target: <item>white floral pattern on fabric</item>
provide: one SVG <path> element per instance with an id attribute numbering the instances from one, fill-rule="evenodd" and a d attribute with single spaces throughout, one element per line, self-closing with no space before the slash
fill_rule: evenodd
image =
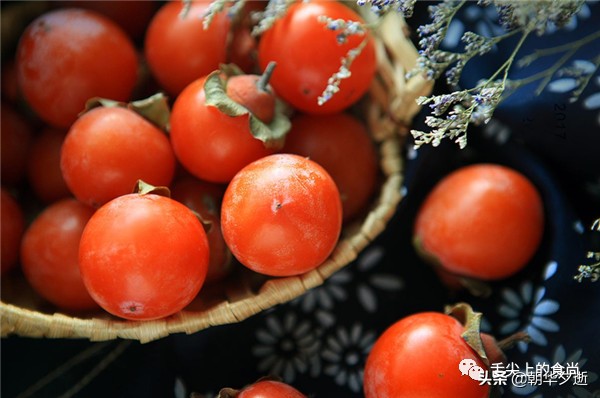
<path id="1" fill-rule="evenodd" d="M 400 193 L 402 197 L 405 197 L 408 193 L 408 189 L 407 187 L 403 185 L 400 190 Z"/>
<path id="2" fill-rule="evenodd" d="M 591 10 L 588 5 L 588 4 L 584 3 L 581 8 L 577 13 L 573 15 L 567 23 L 562 29 L 569 31 L 574 31 L 577 27 L 579 23 L 579 20 L 583 20 L 588 19 L 591 15 Z M 558 30 L 555 25 L 550 25 L 547 29 L 548 34 L 556 33 Z M 588 3 L 596 2 L 598 0 L 587 0 Z"/>
<path id="3" fill-rule="evenodd" d="M 492 331 L 492 325 L 485 315 L 483 315 L 481 316 L 480 325 L 480 331 L 486 333 L 491 333 Z"/>
<path id="4" fill-rule="evenodd" d="M 174 397 L 177 398 L 185 398 L 188 396 L 187 389 L 184 382 L 181 377 L 177 377 L 175 378 L 174 387 Z"/>
<path id="5" fill-rule="evenodd" d="M 600 76 L 591 79 L 591 81 L 596 89 L 591 93 L 581 97 L 580 102 L 582 108 L 589 111 L 600 110 Z M 559 93 L 567 93 L 577 88 L 579 83 L 575 77 L 561 77 L 549 83 L 547 88 L 550 92 Z M 571 68 L 578 70 L 583 74 L 591 74 L 597 72 L 596 67 L 591 61 L 578 59 L 573 61 Z M 598 114 L 598 122 L 600 125 L 600 111 Z M 592 83 L 588 84 L 592 87 Z"/>
<path id="6" fill-rule="evenodd" d="M 566 93 L 572 91 L 578 86 L 577 79 L 573 77 L 561 77 L 549 83 L 547 88 L 550 92 L 559 93 Z M 572 69 L 578 71 L 583 75 L 590 75 L 595 72 L 596 66 L 590 60 L 577 59 L 572 62 Z M 584 99 L 583 103 L 583 107 L 587 109 L 593 109 L 596 107 L 600 107 L 600 103 L 596 104 L 594 100 L 590 101 L 595 104 L 591 107 Z"/>
<path id="7" fill-rule="evenodd" d="M 416 159 L 418 156 L 418 151 L 414 144 L 409 144 L 408 147 L 406 155 L 407 159 L 412 160 Z"/>
<path id="8" fill-rule="evenodd" d="M 551 366 L 557 363 L 561 365 L 572 364 L 576 364 L 578 370 L 587 374 L 586 383 L 588 385 L 598 380 L 598 374 L 592 371 L 585 369 L 585 365 L 589 359 L 583 357 L 583 349 L 577 349 L 567 356 L 566 348 L 560 343 L 554 350 L 551 360 L 539 355 L 533 355 L 530 364 L 547 364 Z M 567 395 L 556 394 L 556 392 L 551 395 L 554 398 L 594 398 L 594 393 L 588 390 L 585 386 L 573 385 Z M 543 398 L 544 394 L 540 393 L 537 385 L 529 385 L 522 387 L 511 386 L 511 391 L 516 394 L 522 396 L 528 396 L 535 394 L 530 398 Z M 554 389 L 551 385 L 548 389 Z"/>
<path id="9" fill-rule="evenodd" d="M 310 290 L 301 296 L 292 301 L 292 305 L 298 305 L 303 312 L 307 314 L 309 313 L 314 315 L 318 321 L 320 327 L 324 328 L 328 328 L 335 324 L 336 318 L 333 309 L 336 302 L 343 302 L 347 300 L 347 293 L 344 286 L 352 281 L 352 273 L 343 270 L 334 274 L 320 286 Z"/>
<path id="10" fill-rule="evenodd" d="M 318 354 L 321 345 L 319 337 L 310 321 L 305 319 L 298 321 L 298 317 L 292 312 L 288 312 L 280 319 L 274 315 L 270 315 L 265 318 L 265 328 L 257 328 L 255 335 L 257 344 L 252 347 L 252 353 L 259 361 L 257 367 L 259 372 L 280 376 L 286 383 L 291 383 L 295 380 L 297 373 L 302 374 L 308 373 L 314 376 L 319 374 L 321 369 Z"/>
<path id="11" fill-rule="evenodd" d="M 498 22 L 498 15 L 495 7 L 481 7 L 476 4 L 471 4 L 465 8 L 463 16 L 464 22 L 458 19 L 453 19 L 449 27 L 442 45 L 445 48 L 454 48 L 458 46 L 461 38 L 465 30 L 465 23 L 471 24 L 475 24 L 473 31 L 478 34 L 487 37 L 496 36 L 505 33 L 504 29 Z M 495 45 L 492 51 L 497 50 Z"/>
<path id="12" fill-rule="evenodd" d="M 483 128 L 483 134 L 486 138 L 494 140 L 496 144 L 501 145 L 505 144 L 509 140 L 512 133 L 511 129 L 508 126 L 496 119 L 492 118 Z"/>
<path id="13" fill-rule="evenodd" d="M 357 285 L 356 292 L 359 301 L 362 306 L 367 312 L 372 313 L 376 312 L 378 307 L 377 291 L 386 291 L 391 292 L 401 290 L 404 286 L 404 281 L 397 275 L 390 273 L 372 273 L 370 272 L 381 260 L 385 254 L 385 250 L 383 246 L 371 246 L 362 253 L 357 260 L 356 267 L 357 272 L 356 277 L 360 281 Z"/>
<path id="14" fill-rule="evenodd" d="M 366 359 L 377 337 L 376 333 L 372 331 L 363 332 L 362 324 L 355 324 L 349 329 L 344 327 L 340 327 L 335 330 L 333 334 L 326 337 L 322 353 L 322 357 L 324 361 L 324 366 L 323 373 L 334 378 L 334 381 L 341 386 L 346 386 L 355 393 L 360 392 L 362 388 L 364 367 Z"/>
<path id="15" fill-rule="evenodd" d="M 519 291 L 508 288 L 504 288 L 501 293 L 503 301 L 498 308 L 498 313 L 506 319 L 500 326 L 500 333 L 503 335 L 508 335 L 520 330 L 525 330 L 529 335 L 531 339 L 531 343 L 542 346 L 547 346 L 547 340 L 545 333 L 554 333 L 560 330 L 559 324 L 548 316 L 557 313 L 560 307 L 559 302 L 544 297 L 546 291 L 545 287 L 538 287 L 535 291 L 532 282 L 526 281 L 521 284 Z M 528 347 L 528 343 L 522 342 L 517 342 L 518 347 L 521 352 L 526 352 Z"/>
<path id="16" fill-rule="evenodd" d="M 497 10 L 495 7 L 482 7 L 474 3 L 465 7 L 461 19 L 456 18 L 451 21 L 442 45 L 445 48 L 451 49 L 457 47 L 465 30 L 465 24 L 476 24 L 472 30 L 476 33 L 485 37 L 499 36 L 507 32 L 499 22 Z M 578 25 L 578 21 L 588 19 L 591 15 L 591 10 L 588 4 L 584 3 L 579 12 L 572 16 L 568 23 L 562 29 L 569 31 L 574 31 Z M 558 30 L 555 25 L 550 25 L 547 29 L 548 34 L 556 33 Z M 598 1 L 596 0 L 587 0 L 588 3 Z M 495 45 L 493 51 L 497 49 Z"/>
<path id="17" fill-rule="evenodd" d="M 600 109 L 600 76 L 598 76 L 593 80 L 598 88 L 595 93 L 593 93 L 583 99 L 582 104 L 583 108 L 589 110 L 593 110 Z M 599 115 L 600 117 L 600 112 Z"/>
<path id="18" fill-rule="evenodd" d="M 551 279 L 556 273 L 558 269 L 558 264 L 556 261 L 550 260 L 546 265 L 542 273 L 542 276 L 545 281 Z"/>
<path id="19" fill-rule="evenodd" d="M 385 254 L 385 250 L 382 246 L 374 245 L 365 250 L 358 258 L 353 266 L 341 270 L 332 275 L 324 284 L 309 291 L 292 302 L 299 305 L 303 312 L 314 314 L 323 330 L 333 326 L 336 320 L 334 308 L 335 304 L 345 302 L 349 296 L 348 287 L 356 280 L 356 291 L 352 293 L 358 300 L 363 309 L 370 313 L 376 312 L 378 303 L 377 291 L 400 291 L 404 286 L 404 281 L 397 275 L 389 273 L 380 273 L 372 272 L 373 268 L 380 262 Z"/>
<path id="20" fill-rule="evenodd" d="M 565 93 L 569 92 L 573 90 L 577 87 L 577 82 L 575 78 L 568 77 L 566 78 L 560 78 L 555 80 L 548 84 L 548 90 L 552 92 L 559 93 Z"/>
<path id="21" fill-rule="evenodd" d="M 585 228 L 581 220 L 577 220 L 573 225 L 574 230 L 580 235 L 585 233 Z"/>

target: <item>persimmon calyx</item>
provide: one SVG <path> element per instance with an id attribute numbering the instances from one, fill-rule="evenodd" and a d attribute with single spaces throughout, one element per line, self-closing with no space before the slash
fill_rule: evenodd
<path id="1" fill-rule="evenodd" d="M 291 127 L 291 123 L 285 112 L 285 106 L 281 100 L 274 98 L 274 106 L 271 121 L 263 121 L 245 105 L 233 100 L 227 93 L 227 86 L 232 70 L 230 67 L 223 68 L 213 72 L 207 76 L 204 85 L 206 104 L 217 108 L 226 115 L 233 117 L 248 115 L 250 132 L 255 138 L 260 140 L 268 148 L 278 149 L 282 147 L 286 136 Z M 274 96 L 273 92 L 264 90 L 259 85 L 260 83 L 256 85 L 256 91 L 257 95 L 265 95 Z"/>
<path id="2" fill-rule="evenodd" d="M 171 196 L 170 189 L 165 186 L 155 186 L 140 179 L 136 181 L 136 182 L 132 192 L 138 194 L 142 195 L 151 194 L 162 196 L 170 198 Z"/>
<path id="3" fill-rule="evenodd" d="M 80 115 L 96 107 L 122 107 L 133 111 L 159 128 L 166 133 L 170 131 L 169 119 L 170 121 L 170 109 L 167 98 L 164 93 L 159 92 L 149 97 L 127 103 L 99 97 L 93 97 L 86 102 L 85 108 Z"/>
<path id="4" fill-rule="evenodd" d="M 482 313 L 474 311 L 470 305 L 466 303 L 458 303 L 451 306 L 446 306 L 444 312 L 448 315 L 452 316 L 464 325 L 464 332 L 460 335 L 466 342 L 480 357 L 485 364 L 489 367 L 490 365 L 488 356 L 484 348 L 480 333 L 481 333 L 480 329 Z"/>
<path id="5" fill-rule="evenodd" d="M 150 194 L 162 196 L 169 198 L 171 198 L 171 193 L 169 188 L 165 186 L 155 186 L 144 181 L 140 179 L 136 183 L 133 190 L 133 193 L 144 195 Z M 204 217 L 198 212 L 191 209 L 190 210 L 196 217 L 201 223 L 206 233 L 210 232 L 214 225 L 211 221 Z"/>

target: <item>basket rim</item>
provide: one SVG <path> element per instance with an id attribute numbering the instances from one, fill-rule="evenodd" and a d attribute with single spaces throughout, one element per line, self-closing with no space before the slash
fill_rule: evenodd
<path id="1" fill-rule="evenodd" d="M 387 176 L 381 186 L 376 205 L 361 222 L 358 230 L 350 235 L 341 237 L 333 252 L 325 262 L 313 270 L 303 274 L 289 277 L 267 279 L 256 294 L 248 296 L 238 301 L 224 301 L 208 309 L 200 311 L 190 311 L 185 309 L 169 317 L 147 321 L 134 321 L 110 317 L 106 318 L 93 316 L 89 318 L 67 315 L 61 312 L 47 313 L 22 307 L 0 300 L 1 336 L 5 337 L 14 334 L 26 337 L 67 338 L 87 338 L 92 341 L 112 340 L 118 338 L 138 340 L 143 343 L 162 338 L 174 333 L 182 333 L 191 334 L 213 326 L 240 322 L 266 309 L 289 301 L 320 285 L 334 273 L 353 261 L 362 250 L 383 231 L 401 199 L 402 167 L 399 163 L 396 167 L 383 173 Z M 381 143 L 382 152 L 387 152 L 386 157 L 398 155 L 399 145 L 399 138 L 389 138 Z M 100 310 L 99 315 L 110 315 Z"/>

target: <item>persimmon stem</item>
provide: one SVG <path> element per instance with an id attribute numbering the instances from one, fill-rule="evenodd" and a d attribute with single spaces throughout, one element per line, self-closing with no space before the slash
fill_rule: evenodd
<path id="1" fill-rule="evenodd" d="M 264 72 L 260 77 L 260 78 L 257 82 L 257 88 L 262 91 L 268 91 L 267 88 L 274 69 L 276 65 L 276 62 L 272 61 L 267 65 Z"/>
<path id="2" fill-rule="evenodd" d="M 498 342 L 498 347 L 503 351 L 507 350 L 511 348 L 518 342 L 527 342 L 531 339 L 528 333 L 524 331 L 519 331 L 499 341 Z"/>

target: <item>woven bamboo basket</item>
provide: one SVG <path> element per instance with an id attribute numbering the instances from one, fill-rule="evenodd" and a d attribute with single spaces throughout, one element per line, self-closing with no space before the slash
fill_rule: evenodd
<path id="1" fill-rule="evenodd" d="M 98 341 L 121 338 L 148 342 L 176 333 L 191 334 L 213 326 L 236 323 L 267 309 L 289 301 L 320 285 L 334 273 L 352 262 L 365 247 L 385 229 L 400 202 L 403 171 L 402 149 L 409 125 L 419 109 L 414 99 L 430 92 L 433 83 L 417 76 L 407 80 L 404 75 L 416 64 L 417 52 L 407 35 L 407 26 L 401 16 L 391 13 L 384 17 L 375 31 L 378 65 L 378 71 L 368 94 L 360 107 L 362 115 L 379 150 L 381 182 L 376 196 L 362 218 L 343 229 L 339 242 L 330 257 L 316 269 L 298 276 L 281 278 L 270 278 L 243 271 L 215 285 L 203 288 L 196 300 L 185 309 L 170 317 L 151 321 L 130 321 L 119 319 L 103 312 L 73 315 L 59 312 L 36 296 L 21 277 L 3 278 L 2 301 L 0 301 L 1 336 L 16 335 L 40 338 L 81 338 Z"/>

